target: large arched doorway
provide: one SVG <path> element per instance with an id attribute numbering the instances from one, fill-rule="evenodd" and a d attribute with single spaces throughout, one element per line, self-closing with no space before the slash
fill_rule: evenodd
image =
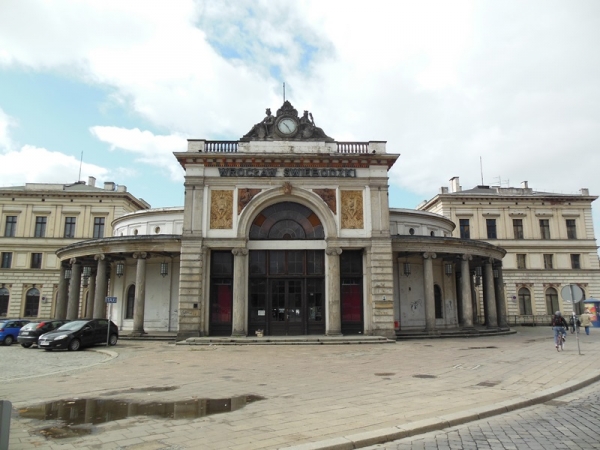
<path id="1" fill-rule="evenodd" d="M 32 288 L 27 291 L 26 296 L 24 315 L 26 317 L 38 317 L 40 298 L 40 293 L 38 289 Z"/>
<path id="2" fill-rule="evenodd" d="M 290 335 L 325 334 L 325 270 L 324 251 L 320 249 L 311 249 L 307 241 L 324 240 L 324 228 L 317 215 L 306 206 L 293 202 L 283 202 L 267 207 L 256 216 L 250 228 L 249 237 L 250 241 L 270 241 L 264 248 L 249 251 L 248 318 L 248 333 L 252 335 L 258 330 L 262 330 L 267 335 Z M 275 246 L 272 241 L 277 241 Z"/>
<path id="3" fill-rule="evenodd" d="M 0 317 L 6 317 L 7 315 L 8 310 L 9 298 L 10 297 L 8 289 L 7 289 L 3 287 L 1 288 L 0 289 Z"/>

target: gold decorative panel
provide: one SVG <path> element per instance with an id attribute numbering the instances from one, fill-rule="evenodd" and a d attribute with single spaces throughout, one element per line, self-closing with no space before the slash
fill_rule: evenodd
<path id="1" fill-rule="evenodd" d="M 259 189 L 255 189 L 243 188 L 238 190 L 238 214 L 240 214 L 245 207 L 252 199 L 252 198 L 262 191 Z"/>
<path id="2" fill-rule="evenodd" d="M 233 225 L 233 190 L 211 190 L 211 197 L 210 222 L 210 229 L 231 229 Z"/>
<path id="3" fill-rule="evenodd" d="M 344 190 L 341 193 L 341 227 L 345 229 L 360 229 L 364 228 L 363 201 L 363 194 L 361 190 L 356 191 Z"/>

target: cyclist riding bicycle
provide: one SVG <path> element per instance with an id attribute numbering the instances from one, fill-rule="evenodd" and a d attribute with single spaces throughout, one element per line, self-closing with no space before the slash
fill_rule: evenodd
<path id="1" fill-rule="evenodd" d="M 554 335 L 555 348 L 556 348 L 558 352 L 561 347 L 562 349 L 562 343 L 566 338 L 566 330 L 568 326 L 567 322 L 562 316 L 560 311 L 556 311 L 552 319 L 551 325 L 553 329 Z"/>

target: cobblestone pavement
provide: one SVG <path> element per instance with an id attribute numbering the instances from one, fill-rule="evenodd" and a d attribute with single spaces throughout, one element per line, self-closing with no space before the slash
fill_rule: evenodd
<path id="1" fill-rule="evenodd" d="M 533 449 L 537 450 L 558 449 L 600 449 L 600 383 L 596 383 L 579 391 L 542 404 L 487 419 L 474 422 L 464 425 L 366 448 L 366 450 L 416 450 L 485 449 L 496 450 L 505 449 L 510 450 Z"/>
<path id="2" fill-rule="evenodd" d="M 0 399 L 10 400 L 13 406 L 10 434 L 10 450 L 98 450 L 220 449 L 237 450 L 293 448 L 300 449 L 346 449 L 359 448 L 468 422 L 539 403 L 547 395 L 564 394 L 600 379 L 600 329 L 580 338 L 582 354 L 578 354 L 576 342 L 569 336 L 565 352 L 555 352 L 550 327 L 519 328 L 514 335 L 459 339 L 427 339 L 386 344 L 311 345 L 174 345 L 163 342 L 121 341 L 114 348 L 98 347 L 78 352 L 47 352 L 13 346 L 0 348 Z M 107 420 L 74 426 L 66 436 L 48 435 L 47 427 L 60 427 L 59 415 L 50 417 L 48 403 L 66 402 L 70 404 L 84 403 L 85 409 L 79 416 L 94 417 L 104 411 Z M 174 415 L 161 417 L 156 409 L 168 403 Z M 37 411 L 47 417 L 33 417 L 25 411 Z M 125 409 L 126 417 L 115 414 Z M 101 409 L 115 404 L 114 410 Z"/>

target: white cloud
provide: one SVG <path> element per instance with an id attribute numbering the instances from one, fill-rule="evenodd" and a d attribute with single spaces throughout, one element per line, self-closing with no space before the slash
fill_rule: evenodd
<path id="1" fill-rule="evenodd" d="M 8 116 L 0 107 L 0 151 L 10 151 L 15 146 L 10 136 L 10 128 L 16 125 L 16 121 L 12 117 Z"/>
<path id="2" fill-rule="evenodd" d="M 138 129 L 126 129 L 117 127 L 105 126 L 95 126 L 90 129 L 91 133 L 100 140 L 109 144 L 112 150 L 120 149 L 134 154 L 136 161 L 142 163 L 166 169 L 170 178 L 174 181 L 183 181 L 183 170 L 173 156 L 173 152 L 183 152 L 187 150 L 187 140 L 180 136 L 175 135 L 163 136 L 158 136 L 148 131 L 142 131 Z"/>

